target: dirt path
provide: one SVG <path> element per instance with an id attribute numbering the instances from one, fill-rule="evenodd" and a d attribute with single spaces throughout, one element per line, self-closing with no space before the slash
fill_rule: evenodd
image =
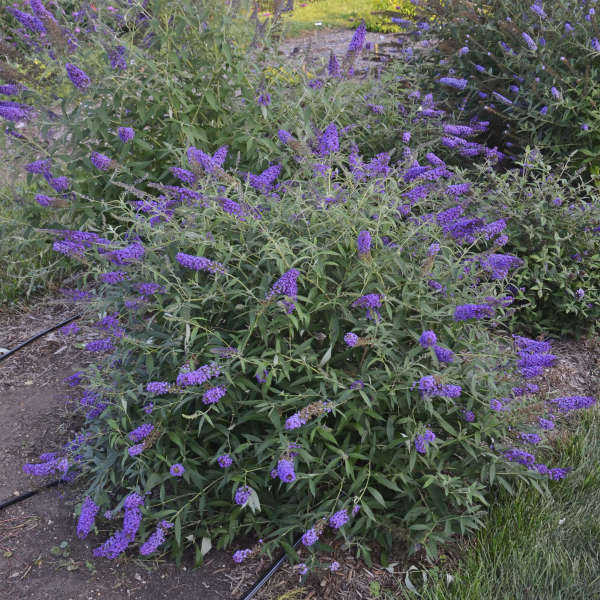
<path id="1" fill-rule="evenodd" d="M 114 562 L 93 559 L 91 550 L 103 540 L 93 536 L 83 542 L 75 536 L 74 506 L 80 499 L 77 490 L 67 484 L 48 490 L 0 512 L 0 600 L 83 600 L 101 598 L 105 600 L 139 600 L 199 598 L 213 600 L 231 598 L 232 580 L 222 575 L 231 571 L 231 558 L 223 553 L 213 553 L 203 568 L 193 571 L 189 564 L 181 570 L 171 563 L 143 562 L 130 557 Z M 0 500 L 34 488 L 42 482 L 22 472 L 23 463 L 36 460 L 39 454 L 54 450 L 73 437 L 79 423 L 70 387 L 62 380 L 86 365 L 82 354 L 60 332 L 53 332 L 0 363 Z M 43 300 L 25 311 L 0 313 L 0 348 L 10 348 L 34 334 L 71 316 L 75 310 L 58 299 Z"/>
<path id="2" fill-rule="evenodd" d="M 330 52 L 334 53 L 341 63 L 352 37 L 352 30 L 330 28 L 332 29 L 317 29 L 306 33 L 296 38 L 287 39 L 280 44 L 279 51 L 292 62 L 301 62 L 306 60 L 311 67 L 317 67 L 328 61 Z M 366 47 L 356 61 L 356 65 L 359 70 L 372 66 L 385 59 L 399 56 L 403 46 L 398 43 L 398 34 L 385 34 L 366 32 Z"/>

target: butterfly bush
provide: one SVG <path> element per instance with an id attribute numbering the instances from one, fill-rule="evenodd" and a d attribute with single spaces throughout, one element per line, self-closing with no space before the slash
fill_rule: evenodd
<path id="1" fill-rule="evenodd" d="M 449 74 L 439 79 L 460 92 L 456 98 L 464 101 L 463 110 L 467 114 L 494 120 L 494 131 L 503 136 L 506 154 L 515 155 L 518 148 L 537 145 L 558 161 L 571 152 L 575 154 L 575 165 L 586 164 L 595 173 L 599 167 L 596 156 L 599 140 L 595 104 L 598 82 L 593 74 L 600 63 L 600 45 L 598 41 L 598 15 L 593 2 L 522 0 L 494 0 L 485 6 L 458 0 L 435 0 L 423 6 L 423 16 L 435 15 L 437 25 L 431 29 L 431 35 L 454 48 L 446 59 L 437 55 L 431 62 L 431 72 Z M 462 53 L 459 48 L 467 42 L 470 52 Z M 449 80 L 461 81 L 460 86 Z"/>
<path id="2" fill-rule="evenodd" d="M 285 90 L 269 84 L 271 100 L 265 117 L 255 101 L 263 73 L 253 80 L 246 60 L 233 61 L 212 25 L 182 28 L 177 60 L 188 66 L 174 77 L 161 66 L 165 56 L 156 50 L 164 23 L 211 16 L 232 18 L 231 9 L 185 2 L 155 2 L 159 14 L 141 20 L 144 36 L 122 37 L 130 56 L 147 58 L 148 78 L 127 67 L 109 78 L 99 77 L 76 53 L 68 77 L 72 103 L 81 103 L 82 91 L 99 99 L 87 107 L 90 123 L 64 124 L 78 153 L 67 165 L 62 158 L 33 157 L 27 174 L 35 185 L 52 187 L 70 203 L 47 211 L 63 210 L 76 225 L 61 230 L 55 223 L 44 231 L 53 252 L 76 265 L 85 264 L 92 286 L 69 293 L 104 336 L 87 344 L 95 360 L 77 388 L 84 423 L 80 443 L 23 467 L 31 475 L 80 473 L 86 499 L 79 508 L 82 535 L 94 526 L 110 532 L 93 554 L 111 560 L 130 550 L 146 555 L 165 550 L 178 555 L 203 538 L 232 551 L 235 563 L 301 536 L 303 545 L 313 549 L 321 538 L 351 536 L 366 557 L 374 541 L 386 546 L 392 531 L 434 556 L 440 543 L 478 527 L 491 486 L 517 478 L 529 483 L 561 478 L 569 466 L 547 466 L 532 437 L 516 436 L 508 423 L 544 439 L 556 414 L 592 406 L 594 398 L 578 397 L 540 403 L 528 380 L 553 364 L 551 348 L 504 335 L 523 300 L 515 279 L 524 267 L 518 245 L 506 247 L 518 233 L 503 212 L 507 198 L 520 193 L 523 187 L 488 172 L 505 154 L 478 139 L 489 129 L 489 120 L 456 122 L 434 95 L 406 89 L 395 73 L 381 82 L 380 98 L 365 100 L 361 82 L 352 80 L 348 60 L 331 61 L 322 89 L 311 89 L 302 78 Z M 289 121 L 285 100 L 299 90 L 315 96 L 316 125 Z M 165 106 L 166 89 L 195 87 L 194 102 Z M 471 179 L 453 164 L 478 159 L 483 175 Z M 587 301 L 592 292 L 584 280 L 572 289 L 576 302 Z M 237 540 L 247 535 L 262 540 L 253 548 L 239 549 Z M 351 41 L 351 56 L 364 46 L 362 26 Z M 118 132 L 123 123 L 130 123 L 136 136 L 125 143 Z M 207 129 L 201 133 L 180 123 L 195 123 L 200 113 Z M 438 85 L 442 99 L 448 86 L 466 87 L 460 79 Z M 209 73 L 203 65 L 211 49 L 223 63 L 211 59 Z M 201 79 L 227 74 L 213 88 Z M 331 101 L 346 102 L 347 112 L 331 110 Z M 113 156 L 120 168 L 103 170 Z M 233 87 L 217 101 L 220 85 Z M 111 126 L 96 127 L 109 113 Z M 220 131 L 224 115 L 232 131 Z M 239 134 L 248 122 L 251 134 Z"/>
<path id="3" fill-rule="evenodd" d="M 93 552 L 111 559 L 134 547 L 143 555 L 162 550 L 183 551 L 189 532 L 230 548 L 239 535 L 253 534 L 265 541 L 258 550 L 238 550 L 233 558 L 237 563 L 304 530 L 303 544 L 311 549 L 322 536 L 341 535 L 351 526 L 366 551 L 372 539 L 384 540 L 391 526 L 414 531 L 406 541 L 425 545 L 432 554 L 447 535 L 477 528 L 492 464 L 503 463 L 502 478 L 558 479 L 567 467 L 548 466 L 530 451 L 543 440 L 549 415 L 590 406 L 593 398 L 559 399 L 537 415 L 543 421 L 532 423 L 524 418 L 536 387 L 527 388 L 527 380 L 554 363 L 550 345 L 523 337 L 505 338 L 492 331 L 512 316 L 513 299 L 505 290 L 506 281 L 521 264 L 516 256 L 494 264 L 494 242 L 503 229 L 477 219 L 465 244 L 465 210 L 449 211 L 457 196 L 416 202 L 407 216 L 398 211 L 397 198 L 438 165 L 416 172 L 412 160 L 366 178 L 339 169 L 331 154 L 333 179 L 318 180 L 311 195 L 284 180 L 273 198 L 238 174 L 240 185 L 205 176 L 193 184 L 203 199 L 201 216 L 191 219 L 187 203 L 174 204 L 172 217 L 156 226 L 136 211 L 134 187 L 122 199 L 118 210 L 131 229 L 120 234 L 65 230 L 53 234 L 76 249 L 71 255 L 87 260 L 100 288 L 92 309 L 106 315 L 94 325 L 111 337 L 82 400 L 89 439 L 78 450 L 77 468 L 87 473 L 87 494 L 99 510 L 82 509 L 82 532 L 107 509 L 110 486 L 94 467 L 98 452 L 106 455 L 121 486 L 136 496 L 124 506 L 123 525 Z M 225 192 L 247 207 L 261 207 L 262 219 L 243 219 L 222 209 L 219 199 Z M 71 468 L 68 455 L 57 455 L 39 466 L 40 474 Z M 452 476 L 445 476 L 446 504 L 432 500 L 443 489 L 436 479 L 440 464 L 452 465 Z M 365 262 L 357 251 L 356 231 L 369 232 L 371 260 Z M 293 180 L 315 182 L 312 165 L 300 161 Z M 324 204 L 318 198 L 334 183 L 346 200 Z M 507 425 L 523 414 L 522 436 L 512 437 Z M 140 286 L 154 283 L 161 292 L 140 296 Z M 458 176 L 447 165 L 438 181 Z M 375 238 L 384 234 L 395 243 L 375 245 Z M 312 161 L 325 160 L 316 146 Z M 438 281 L 445 295 L 429 284 Z M 215 533 L 224 521 L 234 524 Z M 120 271 L 110 270 L 116 259 Z"/>

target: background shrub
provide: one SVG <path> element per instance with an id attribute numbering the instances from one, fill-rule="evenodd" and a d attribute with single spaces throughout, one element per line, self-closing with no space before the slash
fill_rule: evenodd
<path id="1" fill-rule="evenodd" d="M 456 0 L 443 1 L 433 0 L 422 7 L 423 14 L 429 16 L 437 26 L 432 27 L 433 35 L 447 56 L 431 66 L 432 83 L 444 75 L 468 80 L 463 90 L 455 90 L 454 98 L 468 114 L 492 120 L 491 139 L 510 155 L 529 146 L 536 146 L 559 162 L 572 153 L 575 166 L 587 164 L 594 173 L 597 169 L 596 158 L 599 141 L 599 128 L 596 106 L 599 97 L 598 72 L 600 65 L 600 43 L 598 39 L 598 18 L 594 2 L 578 2 L 558 1 L 546 4 L 538 0 L 492 0 L 483 4 Z"/>

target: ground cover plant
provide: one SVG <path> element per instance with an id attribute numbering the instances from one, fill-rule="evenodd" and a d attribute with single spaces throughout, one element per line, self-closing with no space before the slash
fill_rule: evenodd
<path id="1" fill-rule="evenodd" d="M 199 562 L 211 546 L 236 548 L 234 561 L 281 546 L 289 550 L 295 536 L 323 556 L 331 534 L 351 540 L 368 560 L 373 539 L 389 547 L 393 534 L 433 556 L 443 541 L 479 527 L 492 485 L 512 491 L 515 479 L 539 488 L 566 475 L 569 466 L 544 463 L 544 431 L 553 426 L 553 414 L 586 408 L 596 401 L 586 396 L 536 399 L 535 377 L 554 361 L 550 343 L 509 334 L 522 295 L 515 274 L 546 245 L 541 238 L 529 246 L 517 237 L 522 187 L 545 169 L 542 163 L 505 174 L 490 171 L 504 156 L 495 148 L 468 141 L 452 153 L 444 140 L 486 131 L 485 121 L 457 122 L 417 88 L 408 71 L 373 78 L 368 95 L 352 75 L 353 61 L 365 42 L 363 25 L 354 34 L 345 57 L 332 57 L 322 73 L 285 80 L 241 73 L 250 63 L 235 51 L 214 78 L 209 64 L 198 76 L 174 69 L 165 101 L 164 63 L 180 66 L 213 50 L 220 60 L 241 18 L 227 8 L 158 1 L 125 6 L 127 27 L 118 31 L 142 76 L 119 66 L 120 53 L 105 56 L 107 63 L 117 62 L 116 76 L 99 81 L 108 71 L 98 61 L 94 36 L 57 69 L 74 94 L 60 99 L 64 117 L 60 133 L 78 144 L 72 155 L 51 151 L 26 166 L 32 184 L 51 187 L 29 199 L 46 207 L 50 219 L 43 232 L 55 252 L 80 266 L 82 285 L 68 293 L 80 301 L 102 337 L 84 348 L 98 357 L 97 366 L 70 379 L 80 390 L 87 425 L 67 447 L 24 467 L 30 474 L 83 478 L 88 489 L 78 515 L 78 534 L 84 538 L 94 527 L 107 532 L 107 540 L 94 554 L 113 559 L 135 544 L 142 556 L 170 550 L 178 557 L 191 545 Z M 36 92 L 19 90 L 22 96 L 3 104 L 5 120 L 32 125 L 8 132 L 39 150 L 34 123 L 48 127 Z M 541 216 L 557 228 L 574 224 L 570 196 L 564 208 L 540 201 Z M 286 104 L 291 91 L 302 90 L 302 106 L 295 119 Z M 586 278 L 561 275 L 560 286 L 585 285 L 584 295 L 593 295 Z M 455 167 L 457 155 L 481 162 L 469 172 Z M 188 99 L 200 94 L 201 117 L 189 115 Z M 561 309 L 584 312 L 576 292 Z M 236 135 L 237 116 L 250 124 L 252 135 Z M 263 540 L 248 548 L 236 546 L 243 535 Z M 543 194 L 563 185 L 553 172 Z M 525 247 L 523 257 L 505 251 L 513 236 L 515 248 Z M 102 41 L 116 32 L 97 21 Z M 595 236 L 578 249 L 595 254 Z M 174 47 L 173 31 L 186 43 Z M 563 251 L 555 250 L 563 274 Z"/>

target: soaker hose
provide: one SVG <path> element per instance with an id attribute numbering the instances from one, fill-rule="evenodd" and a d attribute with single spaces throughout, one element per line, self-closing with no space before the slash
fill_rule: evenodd
<path id="1" fill-rule="evenodd" d="M 287 557 L 284 552 L 261 576 L 253 586 L 240 600 L 251 600 L 256 594 L 270 579 L 277 571 L 285 561 Z M 24 347 L 43 336 L 78 319 L 82 315 L 76 315 L 34 336 L 10 350 L 10 351 L 0 356 L 0 363 Z M 1 510 L 25 500 L 37 494 L 43 490 L 56 487 L 62 480 L 54 480 L 41 487 L 7 499 L 0 502 L 0 510 Z M 298 538 L 293 545 L 293 549 L 298 548 L 302 538 Z"/>
<path id="2" fill-rule="evenodd" d="M 64 326 L 77 319 L 82 315 L 76 315 L 40 333 L 39 333 L 22 343 L 8 351 L 7 353 L 0 355 L 0 362 L 6 359 L 24 347 L 43 336 L 63 326 Z"/>
<path id="3" fill-rule="evenodd" d="M 34 341 L 55 330 L 81 317 L 79 314 L 49 328 L 43 332 L 39 333 L 0 356 L 0 363 L 18 351 Z M 1 510 L 25 500 L 39 493 L 40 491 L 54 487 L 61 483 L 61 480 L 54 480 L 34 490 L 29 491 L 13 497 L 8 498 L 0 502 L 0 510 Z"/>
<path id="4" fill-rule="evenodd" d="M 284 552 L 263 574 L 250 590 L 245 595 L 240 598 L 240 600 L 249 600 L 254 597 L 257 592 L 262 588 L 281 566 L 287 558 Z M 302 539 L 300 536 L 293 545 L 293 549 L 296 549 L 299 545 Z"/>
<path id="5" fill-rule="evenodd" d="M 0 511 L 10 506 L 20 502 L 29 498 L 37 494 L 43 490 L 55 487 L 62 481 L 60 480 L 54 480 L 37 489 L 30 491 L 24 493 L 14 497 L 8 498 L 0 502 Z"/>

